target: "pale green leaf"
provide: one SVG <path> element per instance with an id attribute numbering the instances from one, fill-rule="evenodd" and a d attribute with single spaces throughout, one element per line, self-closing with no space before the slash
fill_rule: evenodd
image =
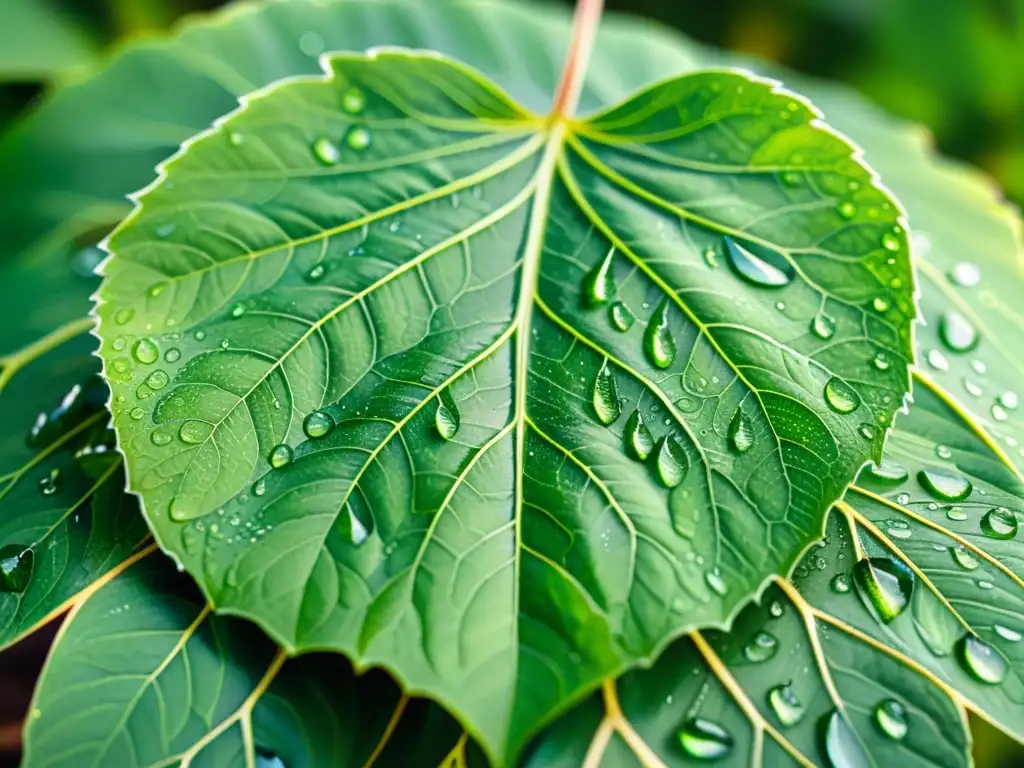
<path id="1" fill-rule="evenodd" d="M 293 768 L 333 766 L 436 764 L 452 751 L 464 753 L 466 744 L 453 720 L 429 702 L 407 699 L 383 673 L 373 672 L 357 677 L 339 656 L 319 654 L 288 662 L 257 628 L 240 620 L 212 616 L 188 578 L 176 573 L 169 560 L 152 554 L 103 587 L 77 610 L 59 635 L 36 693 L 26 730 L 24 765 L 28 768 L 47 766 L 150 768 L 173 765 L 223 768 L 284 765 Z"/>
<path id="2" fill-rule="evenodd" d="M 29 81 L 49 79 L 69 68 L 91 63 L 96 54 L 97 42 L 89 37 L 79 21 L 62 10 L 59 5 L 48 0 L 4 0 L 0 10 L 0 81 Z"/>

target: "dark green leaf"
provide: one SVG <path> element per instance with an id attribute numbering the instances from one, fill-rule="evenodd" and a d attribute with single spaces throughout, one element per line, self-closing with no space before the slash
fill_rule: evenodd
<path id="1" fill-rule="evenodd" d="M 176 573 L 167 559 L 154 554 L 124 572 L 81 605 L 60 634 L 38 687 L 25 734 L 25 767 L 55 766 L 136 768 L 174 765 L 221 768 L 284 765 L 292 768 L 375 765 L 436 765 L 450 752 L 464 753 L 466 745 L 455 723 L 434 705 L 405 697 L 381 671 L 356 677 L 346 662 L 336 655 L 316 654 L 288 662 L 256 627 L 239 620 L 212 616 L 187 578 Z"/>
<path id="2" fill-rule="evenodd" d="M 643 659 L 681 630 L 721 622 L 772 573 L 785 573 L 866 457 L 876 454 L 906 387 L 912 285 L 900 215 L 844 141 L 816 125 L 813 110 L 773 85 L 732 73 L 697 74 L 662 83 L 586 121 L 545 122 L 464 67 L 432 55 L 388 52 L 329 59 L 329 76 L 293 82 L 256 95 L 164 167 L 164 181 L 139 197 L 140 209 L 112 236 L 98 311 L 115 421 L 132 482 L 159 537 L 221 606 L 253 618 L 290 649 L 336 648 L 365 664 L 388 664 L 404 683 L 451 706 L 498 760 L 509 760 L 538 725 L 591 687 Z M 627 454 L 627 414 L 640 410 L 659 444 L 651 464 Z M 638 323 L 623 333 L 608 318 L 613 298 L 631 309 Z M 836 328 L 823 339 L 810 327 L 824 312 Z M 269 461 L 283 445 L 294 460 L 274 470 Z M 871 364 L 877 354 L 893 361 L 886 370 Z"/>

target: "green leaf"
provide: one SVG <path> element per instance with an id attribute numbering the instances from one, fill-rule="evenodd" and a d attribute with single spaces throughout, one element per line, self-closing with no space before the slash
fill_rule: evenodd
<path id="1" fill-rule="evenodd" d="M 176 554 L 218 606 L 255 619 L 290 650 L 334 647 L 364 664 L 387 664 L 409 688 L 426 691 L 454 709 L 499 762 L 509 761 L 536 727 L 600 681 L 644 659 L 685 628 L 722 623 L 771 573 L 784 573 L 820 531 L 821 519 L 867 457 L 877 454 L 907 382 L 912 283 L 899 213 L 843 140 L 821 128 L 812 109 L 771 84 L 726 71 L 691 75 L 657 85 L 585 121 L 545 122 L 471 71 L 434 55 L 382 51 L 328 59 L 329 76 L 291 82 L 254 96 L 163 168 L 165 180 L 139 196 L 140 209 L 112 237 L 97 314 L 115 421 L 132 483 L 162 544 Z M 626 423 L 639 413 L 657 443 L 649 462 L 628 454 Z M 618 305 L 637 319 L 623 332 L 609 315 Z M 274 469 L 269 458 L 286 450 L 295 458 Z"/>
<path id="2" fill-rule="evenodd" d="M 4 0 L 0 13 L 0 80 L 25 81 L 48 79 L 71 67 L 84 65 L 91 62 L 96 53 L 97 44 L 83 31 L 81 25 L 47 0 Z"/>
<path id="3" fill-rule="evenodd" d="M 59 635 L 38 686 L 26 729 L 24 766 L 118 766 L 126 768 L 179 765 L 231 767 L 259 765 L 310 768 L 327 765 L 382 765 L 436 764 L 452 751 L 465 752 L 466 744 L 453 720 L 432 704 L 403 696 L 392 681 L 379 671 L 357 676 L 338 655 L 318 654 L 288 661 L 258 629 L 240 620 L 213 616 L 187 578 L 179 575 L 165 558 L 154 554 L 125 571 L 76 610 Z"/>

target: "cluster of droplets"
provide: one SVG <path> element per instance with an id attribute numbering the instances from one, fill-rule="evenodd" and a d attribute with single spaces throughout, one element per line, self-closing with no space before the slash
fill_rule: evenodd
<path id="1" fill-rule="evenodd" d="M 311 151 L 314 157 L 324 166 L 335 166 L 342 160 L 342 147 L 328 136 L 320 136 L 314 140 L 311 146 Z M 369 129 L 365 125 L 355 124 L 349 127 L 343 138 L 343 144 L 353 151 L 360 152 L 367 149 L 372 142 L 372 135 Z M 366 97 L 362 90 L 354 86 L 349 88 L 342 94 L 341 103 L 343 111 L 352 116 L 360 115 L 366 107 Z"/>

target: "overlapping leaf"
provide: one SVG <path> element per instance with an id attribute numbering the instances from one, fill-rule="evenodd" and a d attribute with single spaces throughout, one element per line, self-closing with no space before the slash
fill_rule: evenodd
<path id="1" fill-rule="evenodd" d="M 466 749 L 455 722 L 427 701 L 406 699 L 386 676 L 378 672 L 356 678 L 340 656 L 318 654 L 290 661 L 253 625 L 212 615 L 190 582 L 158 554 L 131 567 L 101 589 L 77 610 L 60 633 L 35 697 L 26 732 L 25 766 L 117 766 L 132 768 L 164 766 L 281 766 L 309 768 L 326 765 L 437 765 L 450 751 Z"/>
<path id="2" fill-rule="evenodd" d="M 585 122 L 542 122 L 467 69 L 430 54 L 382 52 L 329 59 L 329 76 L 290 83 L 254 97 L 165 167 L 166 181 L 146 192 L 135 215 L 113 236 L 98 313 L 115 420 L 131 480 L 163 545 L 175 552 L 218 604 L 256 619 L 290 649 L 336 647 L 362 662 L 389 665 L 404 683 L 452 705 L 495 756 L 506 759 L 567 701 L 643 658 L 684 628 L 721 622 L 772 573 L 784 572 L 820 531 L 821 517 L 867 456 L 877 455 L 906 383 L 912 285 L 899 213 L 842 139 L 820 128 L 808 106 L 771 85 L 729 72 L 692 75 L 658 85 Z"/>

